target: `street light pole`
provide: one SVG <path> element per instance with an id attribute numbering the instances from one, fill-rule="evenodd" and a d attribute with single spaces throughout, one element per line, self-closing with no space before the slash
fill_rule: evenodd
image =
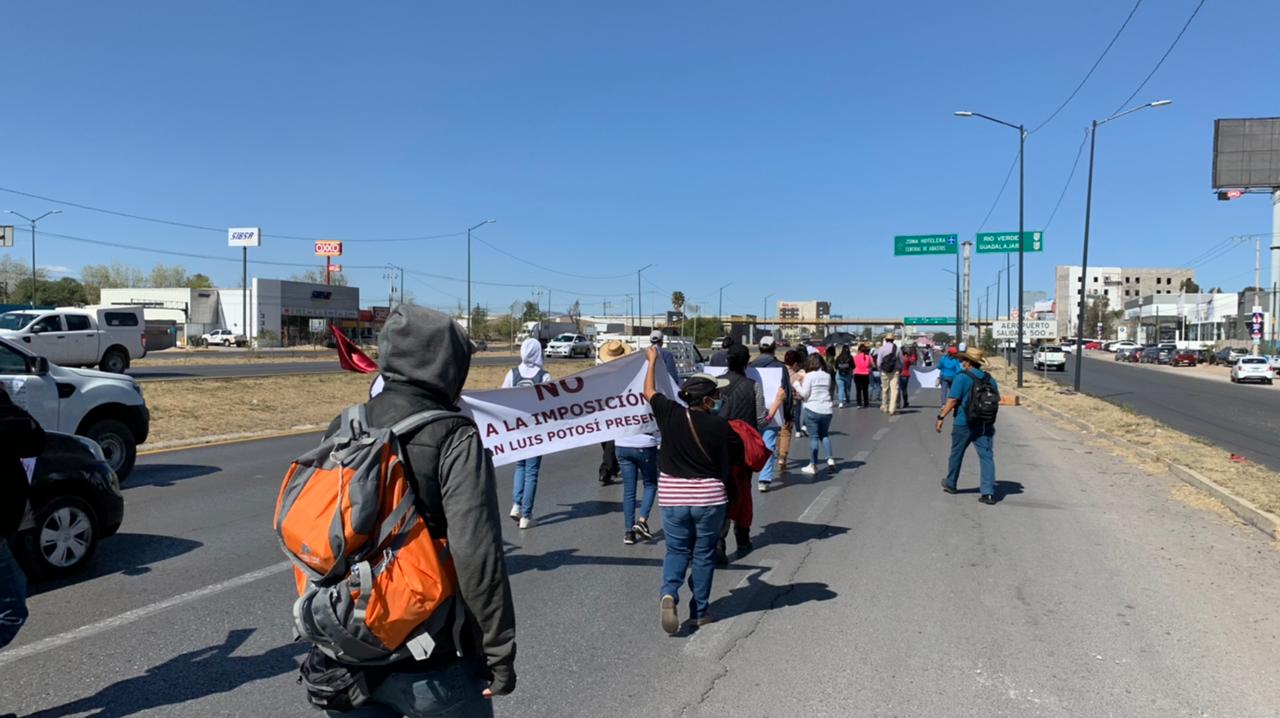
<path id="1" fill-rule="evenodd" d="M 639 326 L 639 322 L 642 321 L 642 300 L 641 273 L 645 270 L 655 265 L 651 263 L 637 270 L 637 327 Z"/>
<path id="2" fill-rule="evenodd" d="M 471 279 L 471 262 L 472 248 L 471 235 L 472 231 L 486 224 L 497 222 L 493 219 L 488 219 L 467 229 L 467 297 L 466 320 L 467 333 L 469 337 L 472 332 L 471 328 L 472 312 Z"/>
<path id="3" fill-rule="evenodd" d="M 768 301 L 777 293 L 772 293 L 765 296 L 763 304 L 763 316 L 764 324 L 761 325 L 761 331 L 762 335 L 766 329 L 764 325 L 768 323 Z"/>
<path id="4" fill-rule="evenodd" d="M 1086 212 L 1083 237 L 1082 262 L 1080 281 L 1078 316 L 1076 331 L 1075 370 L 1073 381 L 1073 387 L 1076 392 L 1080 392 L 1083 352 L 1083 339 L 1086 307 L 1087 269 L 1091 216 L 1092 193 L 1096 140 L 1096 131 L 1100 125 L 1149 107 L 1161 107 L 1171 104 L 1171 100 L 1162 100 L 1141 105 L 1119 113 L 1100 121 L 1093 119 L 1090 129 L 1090 148 L 1086 200 Z M 1157 324 L 1157 344 L 1159 340 L 1158 322 Z"/>
<path id="5" fill-rule="evenodd" d="M 7 213 L 17 216 L 29 222 L 31 229 L 31 238 L 32 246 L 31 251 L 32 257 L 31 278 L 32 276 L 31 298 L 31 308 L 35 309 L 38 289 L 37 276 L 36 251 L 36 224 L 41 220 L 49 216 L 61 213 L 61 210 L 51 210 L 33 219 L 13 210 L 7 210 Z"/>

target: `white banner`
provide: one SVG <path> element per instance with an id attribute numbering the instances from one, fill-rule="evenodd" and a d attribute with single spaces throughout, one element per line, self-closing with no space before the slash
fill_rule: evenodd
<path id="1" fill-rule="evenodd" d="M 783 367 L 758 368 L 749 366 L 746 372 L 747 377 L 761 384 L 763 392 L 766 411 L 772 404 L 778 390 L 781 386 Z M 729 371 L 727 367 L 708 367 L 704 367 L 704 372 L 713 376 L 720 376 Z M 779 410 L 775 415 L 772 423 L 780 428 L 783 424 L 783 411 Z"/>
<path id="2" fill-rule="evenodd" d="M 643 395 L 647 359 L 643 353 L 629 356 L 537 386 L 465 392 L 459 402 L 462 409 L 478 426 L 483 444 L 492 452 L 494 465 L 499 466 L 525 459 L 603 442 L 656 429 L 653 416 Z M 659 365 L 656 376 L 657 390 L 674 400 L 677 390 L 667 372 Z"/>
<path id="3" fill-rule="evenodd" d="M 940 376 L 940 369 L 935 367 L 931 369 L 921 369 L 916 367 L 912 367 L 909 382 L 909 389 L 914 388 L 928 389 L 937 388 Z"/>

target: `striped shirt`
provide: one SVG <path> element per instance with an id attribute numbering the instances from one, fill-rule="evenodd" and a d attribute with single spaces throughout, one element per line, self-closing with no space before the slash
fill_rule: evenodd
<path id="1" fill-rule="evenodd" d="M 685 478 L 675 477 L 660 472 L 658 482 L 658 504 L 663 507 L 714 506 L 728 503 L 728 499 L 725 487 L 721 480 L 714 478 Z"/>

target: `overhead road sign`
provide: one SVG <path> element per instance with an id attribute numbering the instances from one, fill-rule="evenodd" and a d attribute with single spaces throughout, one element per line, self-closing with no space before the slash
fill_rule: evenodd
<path id="1" fill-rule="evenodd" d="M 14 246 L 14 227 L 10 225 L 0 226 L 0 247 L 9 248 Z"/>
<path id="2" fill-rule="evenodd" d="M 975 250 L 978 253 L 1011 253 L 1019 251 L 1018 240 L 1018 232 L 990 232 L 977 234 Z M 1043 250 L 1043 231 L 1023 231 L 1023 252 L 1039 252 Z"/>
<path id="3" fill-rule="evenodd" d="M 1214 189 L 1227 190 L 1231 189 L 1271 191 L 1280 186 L 1280 118 L 1215 119 L 1213 146 L 1212 181 Z"/>
<path id="4" fill-rule="evenodd" d="M 895 256 L 946 254 L 957 254 L 958 248 L 958 234 L 937 234 L 935 235 L 906 235 L 894 236 L 895 243 L 894 252 Z"/>
<path id="5" fill-rule="evenodd" d="M 954 326 L 957 322 L 957 318 L 953 316 L 949 317 L 941 316 L 936 316 L 932 317 L 904 317 L 902 322 L 904 326 Z"/>
<path id="6" fill-rule="evenodd" d="M 1033 321 L 1024 320 L 1023 341 L 1054 338 L 1056 333 L 1056 323 L 1052 321 L 1039 320 Z M 1018 340 L 1018 321 L 993 321 L 992 326 L 992 338 L 998 340 Z"/>

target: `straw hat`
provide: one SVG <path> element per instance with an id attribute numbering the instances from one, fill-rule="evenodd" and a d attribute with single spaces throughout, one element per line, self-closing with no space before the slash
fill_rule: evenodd
<path id="1" fill-rule="evenodd" d="M 893 332 L 889 332 L 884 336 L 884 340 L 887 341 L 894 341 L 895 339 L 895 335 Z"/>
<path id="2" fill-rule="evenodd" d="M 603 344 L 598 351 L 598 355 L 602 363 L 611 361 L 620 358 L 629 354 L 633 351 L 631 345 L 619 339 L 610 339 Z"/>
<path id="3" fill-rule="evenodd" d="M 963 361 L 967 361 L 975 366 L 979 367 L 983 365 L 985 361 L 985 354 L 982 349 L 976 347 L 969 348 L 957 354 L 956 358 Z"/>

